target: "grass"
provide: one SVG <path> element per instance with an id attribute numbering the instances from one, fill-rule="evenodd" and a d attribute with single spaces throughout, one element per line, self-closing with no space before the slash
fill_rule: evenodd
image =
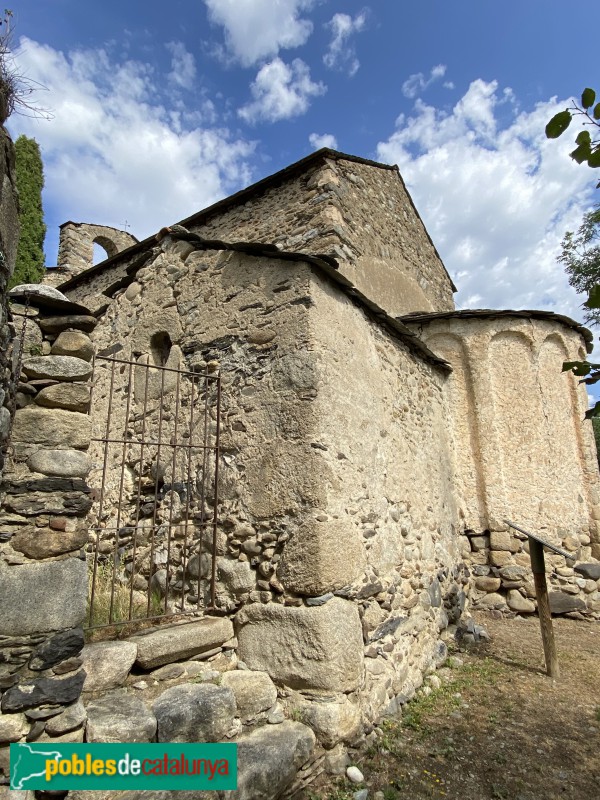
<path id="1" fill-rule="evenodd" d="M 340 781 L 327 796 L 327 800 L 354 800 L 354 793 L 360 787 L 350 790 Z M 308 792 L 308 800 L 321 800 L 321 796 Z"/>
<path id="2" fill-rule="evenodd" d="M 468 694 L 468 689 L 478 683 L 485 684 L 493 689 L 505 671 L 504 666 L 491 658 L 485 657 L 475 663 L 461 664 L 452 668 L 449 680 L 429 693 L 420 692 L 404 706 L 402 716 L 397 719 L 384 719 L 378 727 L 379 735 L 375 743 L 366 750 L 359 766 L 366 774 L 379 775 L 379 788 L 383 793 L 384 800 L 406 800 L 417 781 L 421 797 L 427 797 L 443 799 L 445 795 L 441 775 L 429 769 L 421 769 L 419 778 L 415 778 L 411 771 L 414 766 L 411 759 L 412 745 L 407 746 L 407 732 L 411 733 L 416 740 L 425 741 L 436 732 L 432 718 L 447 715 L 463 706 L 463 693 Z M 345 778 L 340 778 L 327 788 L 326 794 L 309 793 L 308 800 L 351 800 L 359 787 L 349 787 Z M 461 746 L 449 738 L 434 747 L 435 755 L 451 761 L 455 756 L 456 748 Z M 499 784 L 494 787 L 494 800 L 505 800 L 504 787 Z M 496 761 L 501 766 L 505 760 L 505 755 L 500 753 Z M 385 774 L 390 764 L 393 772 Z"/>
<path id="3" fill-rule="evenodd" d="M 148 611 L 147 598 L 142 599 L 134 593 L 130 616 L 130 585 L 119 582 L 118 577 L 114 584 L 114 592 L 112 596 L 112 620 L 111 616 L 111 596 L 113 581 L 113 574 L 112 567 L 109 563 L 97 564 L 93 609 L 90 604 L 91 598 L 93 573 L 91 567 L 89 573 L 89 582 L 88 599 L 86 619 L 88 627 L 92 629 L 87 631 L 88 641 L 115 637 L 115 627 L 124 628 L 123 632 L 119 631 L 119 635 L 128 635 L 133 632 L 132 626 L 137 630 L 144 626 L 142 621 L 148 616 L 153 617 L 164 613 L 164 602 L 158 593 L 154 592 L 150 595 L 150 606 Z M 110 627 L 97 629 L 97 626 L 110 625 Z"/>
<path id="4" fill-rule="evenodd" d="M 481 681 L 494 687 L 501 672 L 501 667 L 492 659 L 484 658 L 480 662 L 464 665 L 454 669 L 452 680 L 427 694 L 419 694 L 409 703 L 405 706 L 401 720 L 398 725 L 418 732 L 423 736 L 427 736 L 430 731 L 425 721 L 426 717 L 434 712 L 449 713 L 460 708 L 462 704 L 461 692 L 467 689 L 474 683 Z"/>
<path id="5" fill-rule="evenodd" d="M 374 736 L 368 736 L 369 750 L 353 750 L 349 753 L 365 776 L 365 784 L 354 788 L 344 776 L 319 775 L 313 782 L 311 800 L 335 800 L 355 795 L 357 788 L 368 788 L 370 800 L 376 795 L 387 800 L 514 800 L 518 797 L 597 797 L 597 748 L 587 729 L 600 729 L 600 675 L 597 654 L 597 625 L 583 625 L 576 621 L 557 619 L 554 624 L 564 673 L 560 682 L 551 682 L 540 668 L 544 655 L 537 620 L 496 620 L 489 618 L 491 642 L 448 660 L 445 668 L 436 672 L 441 684 L 435 679 L 402 708 L 402 715 L 378 724 Z M 572 714 L 573 705 L 588 707 L 587 724 Z"/>
<path id="6" fill-rule="evenodd" d="M 400 736 L 401 734 L 401 720 L 383 719 L 379 726 L 380 735 L 375 744 L 370 746 L 366 751 L 367 757 L 373 757 L 379 754 L 391 754 L 399 758 L 403 757 L 403 747 Z"/>

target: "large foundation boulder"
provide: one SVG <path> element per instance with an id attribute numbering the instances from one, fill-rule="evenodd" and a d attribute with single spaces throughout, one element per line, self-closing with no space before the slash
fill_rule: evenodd
<path id="1" fill-rule="evenodd" d="M 297 689 L 318 689 L 346 692 L 355 690 L 361 681 L 363 670 L 363 644 L 361 626 L 357 606 L 340 598 L 334 598 L 320 607 L 292 607 L 273 604 L 263 605 L 253 604 L 241 610 L 234 621 L 239 642 L 238 656 L 252 669 L 266 671 L 275 683 Z"/>

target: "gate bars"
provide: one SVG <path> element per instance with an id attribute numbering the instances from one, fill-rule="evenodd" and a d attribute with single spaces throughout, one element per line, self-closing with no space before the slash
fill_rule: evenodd
<path id="1" fill-rule="evenodd" d="M 98 427 L 98 411 L 102 408 L 101 436 L 92 438 L 92 452 L 100 472 L 100 487 L 94 491 L 97 507 L 94 516 L 90 582 L 87 629 L 103 628 L 143 620 L 158 620 L 173 614 L 191 614 L 215 605 L 221 383 L 220 374 L 199 373 L 105 356 L 95 356 L 90 407 Z"/>

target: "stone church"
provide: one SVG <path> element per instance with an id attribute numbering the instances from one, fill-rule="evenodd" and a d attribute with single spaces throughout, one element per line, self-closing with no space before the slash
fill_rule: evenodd
<path id="1" fill-rule="evenodd" d="M 92 429 L 88 483 L 95 499 L 92 544 L 99 567 L 109 555 L 132 592 L 158 591 L 171 612 L 203 607 L 233 621 L 238 658 L 285 690 L 326 747 L 355 736 L 363 722 L 394 711 L 421 685 L 424 672 L 444 662 L 444 631 L 472 606 L 524 614 L 536 611 L 526 537 L 506 527 L 505 518 L 574 554 L 572 562 L 557 554 L 547 556 L 553 611 L 579 617 L 600 617 L 600 494 L 595 445 L 590 423 L 583 421 L 587 395 L 571 373 L 560 372 L 564 361 L 584 358 L 591 347 L 590 332 L 571 319 L 545 311 L 455 310 L 453 283 L 395 167 L 323 149 L 143 241 L 103 226 L 71 222 L 62 225 L 58 267 L 48 271 L 48 283 L 95 320 L 89 336 L 96 352 L 90 414 Z M 92 265 L 94 242 L 107 250 L 107 260 Z M 218 380 L 218 398 L 213 402 L 209 383 Z M 170 606 L 169 588 L 177 594 L 177 606 Z"/>

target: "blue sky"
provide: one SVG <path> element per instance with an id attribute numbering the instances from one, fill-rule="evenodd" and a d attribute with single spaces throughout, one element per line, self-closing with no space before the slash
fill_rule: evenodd
<path id="1" fill-rule="evenodd" d="M 596 69 L 600 3 L 582 0 L 576 6 L 557 0 L 445 0 L 349 2 L 342 0 L 121 0 L 14 0 L 14 23 L 18 71 L 47 88 L 35 94 L 37 106 L 51 111 L 51 118 L 13 115 L 8 126 L 12 134 L 34 136 L 42 148 L 46 178 L 47 264 L 56 263 L 58 225 L 68 219 L 123 227 L 142 238 L 279 169 L 323 145 L 398 165 L 431 235 L 459 289 L 458 307 L 536 307 L 581 317 L 580 299 L 570 288 L 556 259 L 564 231 L 578 226 L 582 213 L 595 201 L 593 171 L 568 159 L 572 135 L 552 142 L 544 138 L 544 123 L 588 84 L 600 89 Z"/>

